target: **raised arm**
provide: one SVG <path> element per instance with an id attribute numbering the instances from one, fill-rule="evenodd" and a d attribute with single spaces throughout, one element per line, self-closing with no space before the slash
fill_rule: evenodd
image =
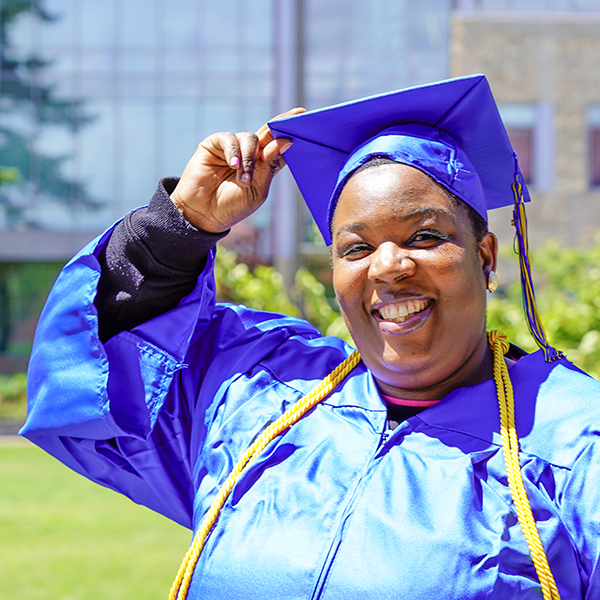
<path id="1" fill-rule="evenodd" d="M 180 180 L 170 179 L 163 180 L 148 207 L 131 213 L 117 225 L 106 246 L 99 254 L 101 276 L 95 303 L 99 313 L 99 336 L 105 342 L 120 331 L 128 330 L 175 307 L 183 297 L 191 292 L 205 264 L 206 255 L 231 226 L 247 217 L 260 207 L 265 200 L 273 177 L 284 165 L 282 154 L 290 144 L 287 140 L 274 140 L 266 124 L 255 134 L 222 132 L 210 136 L 202 142 L 188 164 Z M 295 108 L 290 114 L 302 111 Z"/>
<path id="2" fill-rule="evenodd" d="M 241 337 L 252 324 L 252 317 L 239 318 L 235 310 L 218 310 L 215 306 L 213 277 L 208 265 L 210 247 L 235 223 L 248 216 L 264 202 L 273 176 L 282 167 L 285 142 L 274 141 L 265 127 L 256 134 L 217 134 L 209 137 L 199 147 L 180 180 L 164 180 L 147 208 L 132 212 L 116 228 L 91 243 L 66 265 L 54 286 L 39 321 L 31 357 L 28 379 L 28 419 L 21 433 L 78 472 L 190 527 L 194 496 L 193 475 L 196 452 L 202 441 L 202 422 L 216 392 L 206 387 L 205 374 L 230 339 Z M 272 351 L 265 342 L 249 354 Z M 280 343 L 278 334 L 271 344 Z"/>

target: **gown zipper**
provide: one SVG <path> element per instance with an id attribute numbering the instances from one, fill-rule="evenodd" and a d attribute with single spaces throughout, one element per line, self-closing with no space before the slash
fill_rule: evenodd
<path id="1" fill-rule="evenodd" d="M 379 454 L 381 450 L 393 432 L 389 427 L 389 423 L 386 418 L 385 424 L 386 428 L 379 436 L 376 448 L 366 463 L 364 468 L 358 476 L 349 494 L 343 510 L 338 520 L 335 531 L 325 558 L 321 566 L 320 572 L 310 597 L 313 600 L 320 600 L 324 591 L 329 572 L 332 566 L 339 547 L 342 541 L 342 533 L 347 519 L 352 513 L 352 509 L 355 500 L 361 490 L 361 486 L 367 483 L 367 476 L 371 472 L 373 463 Z"/>

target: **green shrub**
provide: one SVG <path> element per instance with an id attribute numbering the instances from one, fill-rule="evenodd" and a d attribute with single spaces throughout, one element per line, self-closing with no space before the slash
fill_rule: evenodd
<path id="1" fill-rule="evenodd" d="M 563 247 L 554 241 L 533 253 L 531 259 L 538 311 L 548 340 L 552 345 L 566 354 L 567 358 L 596 378 L 600 378 L 600 246 L 597 241 L 592 247 Z M 527 351 L 535 351 L 537 347 L 527 328 L 524 316 L 520 283 L 514 283 L 500 294 L 490 297 L 488 305 L 488 328 L 496 328 L 506 333 L 510 340 Z"/>
<path id="2" fill-rule="evenodd" d="M 215 267 L 215 276 L 217 284 L 217 297 L 219 301 L 232 302 L 244 305 L 254 309 L 276 312 L 304 318 L 326 335 L 336 335 L 351 343 L 351 339 L 340 313 L 326 296 L 325 287 L 307 269 L 301 269 L 297 272 L 294 285 L 288 294 L 281 274 L 275 268 L 267 266 L 258 266 L 252 270 L 246 264 L 238 263 L 236 253 L 219 245 Z"/>
<path id="3" fill-rule="evenodd" d="M 4 375 L 0 375 L 0 418 L 15 420 L 21 420 L 25 418 L 26 414 L 26 373 L 18 373 L 10 376 Z"/>

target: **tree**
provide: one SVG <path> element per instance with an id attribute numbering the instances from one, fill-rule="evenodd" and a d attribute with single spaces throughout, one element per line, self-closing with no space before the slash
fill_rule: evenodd
<path id="1" fill-rule="evenodd" d="M 56 157 L 44 156 L 35 151 L 33 142 L 37 131 L 46 125 L 63 126 L 75 133 L 91 119 L 83 111 L 83 104 L 80 99 L 58 100 L 54 98 L 51 87 L 40 83 L 41 71 L 50 64 L 40 56 L 17 56 L 10 39 L 10 29 L 18 17 L 28 13 L 33 17 L 44 22 L 50 22 L 56 19 L 43 8 L 43 0 L 0 0 L 0 166 L 0 170 L 13 175 L 8 180 L 0 178 L 0 205 L 4 205 L 7 227 L 42 228 L 44 223 L 37 221 L 35 215 L 28 214 L 26 199 L 32 195 L 57 200 L 70 206 L 93 208 L 98 205 L 86 192 L 82 182 L 68 180 L 61 171 L 61 165 L 68 156 Z"/>
<path id="2" fill-rule="evenodd" d="M 19 56 L 11 42 L 10 32 L 17 19 L 27 14 L 43 22 L 50 23 L 56 18 L 45 9 L 42 0 L 0 0 L 0 205 L 4 210 L 6 228 L 36 229 L 45 227 L 35 211 L 30 209 L 30 197 L 60 202 L 72 208 L 94 208 L 99 205 L 87 193 L 81 182 L 69 180 L 62 171 L 62 166 L 68 156 L 45 156 L 35 150 L 35 136 L 46 126 L 64 127 L 74 134 L 91 119 L 85 112 L 81 99 L 57 100 L 50 86 L 40 84 L 43 69 L 50 64 L 39 55 Z M 0 352 L 6 352 L 18 312 L 23 319 L 31 316 L 26 308 L 35 310 L 49 289 L 48 277 L 55 274 L 56 265 L 33 265 L 0 263 Z M 37 281 L 25 282 L 34 269 Z M 36 282 L 43 282 L 47 289 L 38 289 Z M 25 293 L 33 294 L 30 299 Z"/>

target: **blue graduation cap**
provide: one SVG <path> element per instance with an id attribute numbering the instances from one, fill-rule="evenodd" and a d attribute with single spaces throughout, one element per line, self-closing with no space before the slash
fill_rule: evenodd
<path id="1" fill-rule="evenodd" d="M 480 74 L 438 82 L 374 96 L 270 121 L 269 126 L 275 138 L 289 138 L 294 144 L 285 152 L 285 159 L 314 218 L 327 244 L 331 243 L 330 227 L 339 194 L 345 183 L 356 169 L 375 156 L 385 156 L 421 170 L 473 208 L 487 221 L 487 210 L 514 204 L 514 221 L 521 265 L 521 275 L 526 315 L 531 333 L 550 361 L 560 355 L 547 342 L 537 311 L 529 264 L 524 202 L 531 200 L 519 169 L 517 157 L 511 145 L 486 78 Z"/>
<path id="2" fill-rule="evenodd" d="M 516 159 L 485 75 L 473 75 L 374 96 L 272 121 L 268 123 L 275 138 L 286 137 L 295 142 L 285 155 L 285 159 L 326 242 L 330 243 L 330 222 L 340 190 L 353 171 L 374 156 L 387 156 L 393 160 L 413 166 L 423 171 L 475 209 L 487 221 L 487 210 L 513 204 L 512 186 L 519 169 Z M 529 201 L 528 191 L 523 184 L 522 194 L 524 201 Z"/>

